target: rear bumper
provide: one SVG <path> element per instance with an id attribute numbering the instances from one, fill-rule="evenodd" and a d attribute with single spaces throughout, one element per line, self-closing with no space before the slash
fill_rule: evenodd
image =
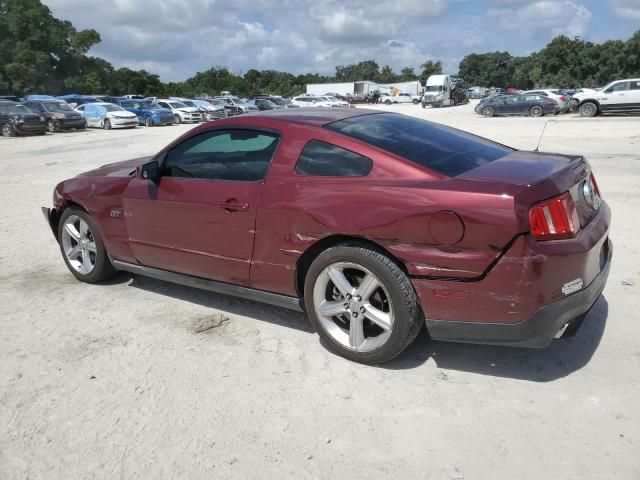
<path id="1" fill-rule="evenodd" d="M 543 242 L 538 242 L 527 234 L 517 237 L 496 264 L 479 278 L 461 281 L 413 277 L 412 283 L 421 303 L 429 332 L 434 339 L 455 341 L 531 347 L 543 347 L 549 344 L 559 330 L 573 319 L 587 313 L 602 291 L 608 276 L 612 250 L 608 235 L 611 215 L 608 205 L 604 201 L 597 214 L 573 239 Z"/>
<path id="2" fill-rule="evenodd" d="M 517 324 L 508 324 L 450 321 L 427 320 L 426 324 L 430 335 L 433 339 L 438 340 L 534 348 L 542 348 L 548 346 L 560 331 L 566 326 L 575 323 L 577 328 L 583 317 L 591 308 L 600 296 L 605 286 L 609 274 L 612 255 L 612 247 L 608 238 L 608 254 L 604 267 L 591 283 L 585 288 L 564 298 L 543 306 L 527 319 Z"/>

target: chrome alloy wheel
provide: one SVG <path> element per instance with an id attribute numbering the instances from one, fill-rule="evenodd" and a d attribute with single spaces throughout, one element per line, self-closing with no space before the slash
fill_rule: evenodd
<path id="1" fill-rule="evenodd" d="M 91 273 L 95 267 L 97 252 L 97 248 L 93 234 L 87 222 L 76 215 L 71 215 L 65 220 L 62 232 L 62 246 L 69 264 L 78 272 L 83 275 L 87 275 Z"/>
<path id="2" fill-rule="evenodd" d="M 313 295 L 315 312 L 325 330 L 334 340 L 347 348 L 359 352 L 370 352 L 383 346 L 390 338 L 394 322 L 393 309 L 389 293 L 379 278 L 366 268 L 358 264 L 349 262 L 337 262 L 326 267 L 317 278 L 314 286 Z"/>

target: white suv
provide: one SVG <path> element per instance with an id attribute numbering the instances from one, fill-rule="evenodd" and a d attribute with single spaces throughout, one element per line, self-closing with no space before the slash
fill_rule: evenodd
<path id="1" fill-rule="evenodd" d="M 640 112 L 640 79 L 634 79 L 618 80 L 610 83 L 601 89 L 597 90 L 586 89 L 577 93 L 573 97 L 574 101 L 577 100 L 577 108 L 581 116 L 588 117 L 593 117 L 601 113 Z"/>
<path id="2" fill-rule="evenodd" d="M 292 103 L 301 107 L 334 107 L 333 103 L 328 98 L 319 96 L 307 95 L 303 95 L 298 97 L 293 98 Z"/>
<path id="3" fill-rule="evenodd" d="M 397 95 L 393 95 L 385 94 L 381 95 L 379 103 L 383 103 L 389 105 L 393 103 L 419 103 L 416 101 L 414 101 L 414 97 L 408 93 L 398 93 Z"/>
<path id="4" fill-rule="evenodd" d="M 176 100 L 158 100 L 157 103 L 162 107 L 173 111 L 176 123 L 190 122 L 195 123 L 202 121 L 202 116 L 198 108 L 188 106 Z"/>

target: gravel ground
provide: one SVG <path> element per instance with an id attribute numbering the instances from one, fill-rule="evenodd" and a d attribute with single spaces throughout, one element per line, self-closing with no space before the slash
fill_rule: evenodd
<path id="1" fill-rule="evenodd" d="M 102 164 L 153 153 L 191 126 L 140 128 L 130 131 L 92 131 L 0 140 L 0 246 L 0 479 L 271 478 L 541 479 L 640 479 L 640 341 L 638 308 L 640 304 L 640 230 L 636 215 L 640 212 L 640 119 L 636 117 L 581 118 L 571 115 L 546 118 L 480 118 L 469 105 L 446 109 L 425 109 L 410 104 L 383 108 L 432 119 L 521 148 L 534 149 L 544 123 L 548 122 L 540 150 L 585 154 L 592 163 L 603 195 L 613 209 L 614 259 L 608 286 L 575 339 L 557 341 L 542 351 L 430 342 L 424 332 L 407 352 L 386 366 L 370 367 L 348 362 L 325 351 L 302 314 L 122 273 L 106 285 L 79 284 L 66 269 L 39 206 L 50 206 L 52 190 L 56 182 Z"/>

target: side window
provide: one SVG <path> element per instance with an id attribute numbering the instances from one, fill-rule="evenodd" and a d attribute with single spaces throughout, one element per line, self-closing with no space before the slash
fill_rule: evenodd
<path id="1" fill-rule="evenodd" d="M 95 107 L 92 107 L 91 104 L 87 104 L 89 105 L 82 105 L 77 107 L 76 110 L 87 113 L 92 113 Z"/>
<path id="2" fill-rule="evenodd" d="M 640 81 L 631 81 L 630 84 L 629 90 L 640 90 Z"/>
<path id="3" fill-rule="evenodd" d="M 163 176 L 235 181 L 258 181 L 265 178 L 267 171 L 278 145 L 279 136 L 272 133 L 248 130 L 216 130 L 191 137 L 172 149 L 167 155 L 163 164 Z"/>
<path id="4" fill-rule="evenodd" d="M 610 87 L 606 92 L 607 93 L 615 92 L 620 91 L 625 91 L 629 89 L 629 83 L 631 82 L 618 82 Z"/>
<path id="5" fill-rule="evenodd" d="M 312 140 L 305 146 L 297 163 L 295 170 L 297 174 L 315 176 L 338 176 L 347 177 L 368 175 L 372 168 L 372 161 L 368 158 L 342 148 L 320 141 Z"/>

